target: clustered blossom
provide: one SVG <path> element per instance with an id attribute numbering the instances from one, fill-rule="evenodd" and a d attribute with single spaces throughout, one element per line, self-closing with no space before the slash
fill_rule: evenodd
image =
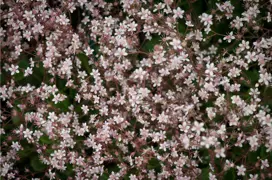
<path id="1" fill-rule="evenodd" d="M 0 0 L 1 8 L 0 12 L 1 18 L 0 38 L 1 44 L 1 85 L 0 89 L 1 109 L 1 140 L 0 175 L 5 179 L 100 179 L 181 179 L 192 180 L 203 177 L 211 180 L 222 179 L 224 175 L 233 174 L 238 179 L 244 177 L 250 179 L 271 178 L 272 126 L 271 106 L 272 76 L 271 50 L 272 46 L 271 27 L 267 25 L 271 20 L 272 1 L 258 0 L 241 0 L 243 12 L 238 14 L 235 5 L 228 1 L 211 5 L 212 9 L 197 15 L 194 12 L 194 1 L 187 1 L 187 7 L 184 1 L 163 0 L 159 2 L 150 0 L 124 0 L 118 1 L 88 0 L 14 0 Z M 218 32 L 218 27 L 225 23 L 224 29 Z M 252 160 L 251 154 L 257 154 L 257 159 Z M 25 167 L 21 162 L 31 162 Z"/>

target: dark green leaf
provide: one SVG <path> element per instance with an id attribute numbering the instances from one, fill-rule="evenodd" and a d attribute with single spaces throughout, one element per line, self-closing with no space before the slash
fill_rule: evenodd
<path id="1" fill-rule="evenodd" d="M 161 37 L 158 35 L 153 35 L 151 40 L 145 40 L 147 41 L 143 44 L 142 49 L 145 51 L 150 52 L 154 50 L 154 47 L 155 45 L 160 43 Z"/>
<path id="2" fill-rule="evenodd" d="M 201 174 L 199 179 L 202 180 L 208 180 L 209 178 L 209 168 L 204 168 L 203 170 L 202 168 Z"/>
<path id="3" fill-rule="evenodd" d="M 224 175 L 224 178 L 222 179 L 227 180 L 236 180 L 237 178 L 236 177 L 236 173 L 234 169 L 232 167 L 231 169 L 227 171 Z"/>
<path id="4" fill-rule="evenodd" d="M 40 142 L 44 144 L 52 144 L 53 142 L 54 141 L 50 140 L 48 136 L 44 135 L 40 137 Z"/>
<path id="5" fill-rule="evenodd" d="M 39 156 L 35 156 L 31 158 L 31 162 L 30 163 L 32 168 L 36 171 L 44 171 L 42 170 L 46 169 L 47 166 L 41 162 L 41 160 L 37 157 Z"/>

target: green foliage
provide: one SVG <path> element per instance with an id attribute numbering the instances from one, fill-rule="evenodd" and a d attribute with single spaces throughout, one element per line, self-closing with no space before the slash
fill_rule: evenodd
<path id="1" fill-rule="evenodd" d="M 31 162 L 30 163 L 32 168 L 36 171 L 41 172 L 45 170 L 47 166 L 41 162 L 41 161 L 38 156 L 35 156 L 31 158 Z"/>
<path id="2" fill-rule="evenodd" d="M 236 180 L 237 179 L 235 169 L 234 168 L 230 168 L 227 172 L 224 173 L 224 178 L 222 179 L 227 180 Z"/>
<path id="3" fill-rule="evenodd" d="M 151 40 L 146 40 L 142 46 L 142 49 L 146 52 L 152 52 L 154 50 L 154 46 L 157 44 L 159 44 L 161 40 L 161 37 L 158 35 L 153 35 Z"/>
<path id="4" fill-rule="evenodd" d="M 147 167 L 149 170 L 153 169 L 157 172 L 160 172 L 161 170 L 161 165 L 159 160 L 155 158 L 153 158 L 149 160 Z"/>
<path id="5" fill-rule="evenodd" d="M 43 144 L 51 144 L 54 142 L 50 139 L 49 138 L 49 137 L 45 135 L 44 135 L 40 137 L 39 141 Z"/>
<path id="6" fill-rule="evenodd" d="M 209 168 L 204 168 L 203 170 L 202 168 L 201 174 L 199 178 L 201 180 L 208 180 L 209 178 Z"/>
<path id="7" fill-rule="evenodd" d="M 82 63 L 82 67 L 86 68 L 84 69 L 89 75 L 92 71 L 91 68 L 88 62 L 89 58 L 84 54 L 83 53 L 79 53 L 78 55 L 77 53 L 77 56 L 81 62 Z"/>

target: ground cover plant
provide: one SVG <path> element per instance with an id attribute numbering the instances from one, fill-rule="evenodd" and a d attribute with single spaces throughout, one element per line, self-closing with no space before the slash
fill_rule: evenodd
<path id="1" fill-rule="evenodd" d="M 49 0 L 0 0 L 1 82 L 0 92 L 1 106 L 1 148 L 0 169 L 1 179 L 75 179 L 82 180 L 108 179 L 112 180 L 123 179 L 173 179 L 177 180 L 214 179 L 272 179 L 272 119 L 271 115 L 272 101 L 272 63 L 271 59 L 272 51 L 271 0 L 234 0 L 228 1 L 204 0 Z"/>

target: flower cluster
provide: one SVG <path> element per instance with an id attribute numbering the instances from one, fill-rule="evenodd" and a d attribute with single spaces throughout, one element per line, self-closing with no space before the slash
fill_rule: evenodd
<path id="1" fill-rule="evenodd" d="M 213 180 L 225 177 L 229 179 L 244 178 L 253 180 L 271 178 L 272 126 L 271 105 L 272 99 L 272 64 L 271 60 L 272 38 L 271 19 L 272 1 L 260 0 L 227 1 L 222 3 L 214 1 L 132 0 L 91 0 L 0 0 L 1 8 L 0 12 L 1 20 L 0 37 L 1 45 L 1 85 L 0 89 L 1 109 L 1 139 L 0 176 L 6 179 L 114 179 L 170 179 L 185 180 L 201 178 Z"/>

